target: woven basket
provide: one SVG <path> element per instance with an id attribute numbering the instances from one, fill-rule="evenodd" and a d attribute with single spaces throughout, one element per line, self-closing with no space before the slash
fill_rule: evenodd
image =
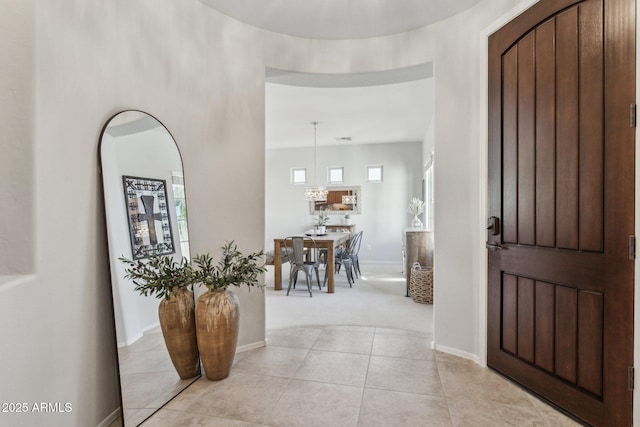
<path id="1" fill-rule="evenodd" d="M 433 268 L 429 267 L 423 268 L 417 262 L 413 264 L 410 274 L 410 279 L 409 288 L 411 296 L 414 302 L 425 304 L 433 304 Z"/>

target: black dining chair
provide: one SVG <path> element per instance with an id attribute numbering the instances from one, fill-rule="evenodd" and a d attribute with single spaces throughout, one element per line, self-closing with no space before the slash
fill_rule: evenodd
<path id="1" fill-rule="evenodd" d="M 292 286 L 295 288 L 298 272 L 303 271 L 306 277 L 307 287 L 311 298 L 312 296 L 312 279 L 314 270 L 319 288 L 321 290 L 321 285 L 319 277 L 319 264 L 317 259 L 306 261 L 307 255 L 315 257 L 317 253 L 317 249 L 314 239 L 308 237 L 296 236 L 284 238 L 284 251 L 290 264 L 290 273 L 289 284 L 287 292 L 288 297 Z M 305 242 L 310 241 L 311 251 L 308 255 L 305 249 Z"/>

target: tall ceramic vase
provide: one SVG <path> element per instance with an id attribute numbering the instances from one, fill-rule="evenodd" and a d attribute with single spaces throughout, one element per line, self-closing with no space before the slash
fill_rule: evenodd
<path id="1" fill-rule="evenodd" d="M 198 346 L 204 370 L 207 378 L 213 381 L 222 380 L 229 375 L 235 355 L 237 342 L 239 319 L 239 308 L 237 296 L 228 290 L 219 290 L 212 292 L 207 292 L 200 297 L 196 304 L 196 330 Z"/>
<path id="2" fill-rule="evenodd" d="M 176 292 L 168 299 L 163 299 L 159 305 L 159 316 L 161 328 L 168 352 L 175 368 L 181 379 L 187 379 L 192 378 L 200 374 L 198 350 L 196 340 L 195 320 L 194 309 L 194 298 L 192 292 L 186 290 Z"/>

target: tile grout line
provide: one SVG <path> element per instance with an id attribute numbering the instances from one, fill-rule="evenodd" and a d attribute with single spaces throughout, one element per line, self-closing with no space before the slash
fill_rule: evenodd
<path id="1" fill-rule="evenodd" d="M 361 397 L 360 406 L 358 413 L 357 421 L 356 425 L 360 425 L 360 419 L 362 415 L 363 409 L 364 399 L 364 395 L 367 389 L 367 382 L 370 368 L 373 349 L 373 343 L 375 340 L 375 331 L 372 341 L 372 347 L 369 353 L 368 358 L 367 368 L 362 389 Z"/>

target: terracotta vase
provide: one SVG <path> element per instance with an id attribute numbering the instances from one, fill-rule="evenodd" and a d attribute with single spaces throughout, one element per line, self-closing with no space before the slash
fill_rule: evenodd
<path id="1" fill-rule="evenodd" d="M 159 309 L 159 316 L 161 328 L 167 349 L 173 364 L 177 372 L 181 379 L 187 379 L 192 378 L 200 374 L 199 357 L 196 339 L 195 327 L 194 298 L 192 292 L 185 290 L 176 292 L 168 299 L 164 299 L 160 302 Z"/>
<path id="2" fill-rule="evenodd" d="M 228 290 L 219 290 L 212 292 L 208 292 L 200 296 L 196 304 L 196 328 L 197 340 L 203 367 L 207 378 L 213 381 L 224 379 L 229 375 L 235 355 L 237 342 L 239 321 L 239 306 L 237 296 Z"/>

